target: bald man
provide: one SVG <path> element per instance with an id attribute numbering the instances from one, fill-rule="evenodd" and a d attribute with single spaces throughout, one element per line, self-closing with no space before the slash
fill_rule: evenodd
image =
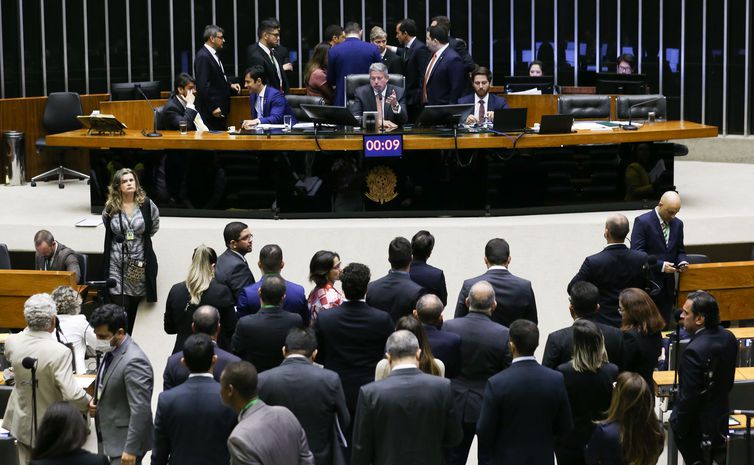
<path id="1" fill-rule="evenodd" d="M 651 211 L 636 217 L 631 238 L 631 249 L 644 252 L 650 256 L 656 256 L 658 262 L 652 269 L 653 290 L 650 294 L 657 305 L 667 324 L 670 320 L 674 302 L 675 273 L 685 271 L 688 264 L 684 246 L 683 222 L 675 217 L 681 208 L 681 199 L 679 193 L 672 191 L 668 191 L 663 194 L 658 205 Z"/>
<path id="2" fill-rule="evenodd" d="M 611 214 L 606 221 L 603 236 L 607 243 L 603 250 L 586 258 L 578 272 L 571 281 L 567 288 L 569 295 L 574 284 L 580 281 L 585 281 L 593 284 L 599 289 L 599 309 L 595 321 L 620 328 L 621 323 L 621 317 L 618 311 L 618 296 L 623 289 L 631 287 L 645 288 L 646 282 L 646 274 L 643 268 L 647 261 L 647 254 L 642 251 L 629 249 L 624 243 L 629 231 L 629 221 L 623 214 Z"/>

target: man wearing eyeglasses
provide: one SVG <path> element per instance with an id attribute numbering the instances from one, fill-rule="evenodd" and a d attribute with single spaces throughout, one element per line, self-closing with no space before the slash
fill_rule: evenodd
<path id="1" fill-rule="evenodd" d="M 225 43 L 224 30 L 217 25 L 207 25 L 203 35 L 205 42 L 204 46 L 197 51 L 194 63 L 194 69 L 197 93 L 196 106 L 203 121 L 210 130 L 224 130 L 226 126 L 226 119 L 229 112 L 231 90 L 236 94 L 240 93 L 240 84 L 231 82 L 226 74 L 218 53 L 223 48 Z"/>
<path id="2" fill-rule="evenodd" d="M 264 68 L 267 84 L 286 93 L 289 91 L 289 85 L 287 77 L 285 73 L 283 57 L 279 53 L 278 48 L 280 44 L 280 24 L 276 18 L 268 18 L 261 21 L 258 30 L 258 42 L 247 47 L 247 68 L 251 68 L 256 65 L 262 66 Z"/>

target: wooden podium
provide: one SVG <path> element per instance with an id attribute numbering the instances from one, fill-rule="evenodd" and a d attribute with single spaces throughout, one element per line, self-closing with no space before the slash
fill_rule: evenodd
<path id="1" fill-rule="evenodd" d="M 39 293 L 51 293 L 57 286 L 66 285 L 78 290 L 75 274 L 69 271 L 62 272 L 58 271 L 7 270 L 6 270 L 0 270 L 0 328 L 25 328 L 26 324 L 23 312 L 24 302 L 32 295 Z"/>
<path id="2" fill-rule="evenodd" d="M 689 265 L 687 270 L 680 274 L 678 297 L 677 302 L 678 308 L 682 307 L 689 293 L 698 290 L 705 290 L 711 294 L 717 299 L 720 311 L 720 319 L 729 321 L 754 318 L 754 261 L 741 261 L 737 262 L 731 262 L 696 264 Z"/>

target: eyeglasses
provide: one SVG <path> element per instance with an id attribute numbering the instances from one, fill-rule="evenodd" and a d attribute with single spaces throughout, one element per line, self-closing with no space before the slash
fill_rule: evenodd
<path id="1" fill-rule="evenodd" d="M 277 37 L 281 36 L 280 35 L 280 33 L 278 32 L 267 32 L 266 34 Z"/>

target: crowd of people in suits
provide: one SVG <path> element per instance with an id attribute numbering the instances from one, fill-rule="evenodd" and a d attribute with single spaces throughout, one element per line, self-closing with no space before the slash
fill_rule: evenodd
<path id="1" fill-rule="evenodd" d="M 13 364 L 17 383 L 4 417 L 4 425 L 18 440 L 21 463 L 90 463 L 103 463 L 81 451 L 80 424 L 70 412 L 87 412 L 96 418 L 104 453 L 112 463 L 136 464 L 152 449 L 152 464 L 233 463 L 338 464 L 466 463 L 474 437 L 478 438 L 478 460 L 482 464 L 541 463 L 578 464 L 616 463 L 654 464 L 664 448 L 665 433 L 655 413 L 652 375 L 662 354 L 661 330 L 669 324 L 667 276 L 686 268 L 682 222 L 675 217 L 680 209 L 680 195 L 668 191 L 655 209 L 635 218 L 630 249 L 624 243 L 629 233 L 629 220 L 619 213 L 609 215 L 603 233 L 608 246 L 586 259 L 568 286 L 569 308 L 574 324 L 548 334 L 541 365 L 534 356 L 540 339 L 536 301 L 531 282 L 510 272 L 511 248 L 503 238 L 489 239 L 484 251 L 485 274 L 463 281 L 452 320 L 442 321 L 448 293 L 443 271 L 427 263 L 435 247 L 431 232 L 419 231 L 409 240 L 399 236 L 388 244 L 389 274 L 374 280 L 367 265 L 353 262 L 344 267 L 336 251 L 317 251 L 310 261 L 311 292 L 281 276 L 285 263 L 281 247 L 272 243 L 261 248 L 257 265 L 263 274 L 256 280 L 245 257 L 254 249 L 250 226 L 234 220 L 222 231 L 227 249 L 220 254 L 202 244 L 194 250 L 186 280 L 172 286 L 165 307 L 165 331 L 177 337 L 163 374 L 163 385 L 153 422 L 151 404 L 154 380 L 151 362 L 131 337 L 130 316 L 124 306 L 112 303 L 98 307 L 89 319 L 91 333 L 70 331 L 68 343 L 77 337 L 103 355 L 93 388 L 86 392 L 73 379 L 73 352 L 50 336 L 63 322 L 56 314 L 77 315 L 82 302 L 65 289 L 33 296 L 25 303 L 26 330 L 7 339 L 5 355 Z M 719 327 L 719 307 L 711 295 L 701 290 L 689 295 L 678 322 L 692 339 L 680 362 L 679 391 L 670 421 L 679 449 L 688 463 L 702 459 L 702 441 L 708 441 L 714 454 L 722 447 L 737 351 L 735 336 Z M 26 357 L 33 357 L 40 386 L 37 398 L 41 427 L 34 427 Z M 53 257 L 43 254 L 61 247 L 49 239 L 36 261 L 50 265 Z M 67 421 L 66 444 L 49 438 Z"/>

